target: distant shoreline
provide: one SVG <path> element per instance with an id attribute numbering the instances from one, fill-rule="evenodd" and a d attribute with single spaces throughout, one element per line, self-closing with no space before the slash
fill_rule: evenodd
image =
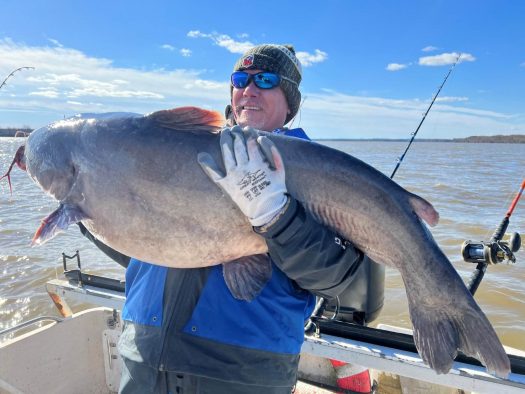
<path id="1" fill-rule="evenodd" d="M 504 135 L 482 136 L 472 136 L 464 138 L 444 139 L 439 139 L 417 138 L 416 142 L 448 142 L 471 143 L 525 143 L 525 135 L 521 134 L 514 135 Z M 319 141 L 360 141 L 393 142 L 407 142 L 409 138 L 403 139 L 375 138 L 348 138 L 344 139 L 338 138 L 320 138 L 314 140 Z M 0 128 L 0 137 L 14 137 L 21 133 L 30 134 L 33 130 L 29 129 L 5 128 L 4 129 Z"/>
<path id="2" fill-rule="evenodd" d="M 464 138 L 444 139 L 439 139 L 417 138 L 414 142 L 440 142 L 463 143 L 525 143 L 525 135 L 495 135 L 493 136 L 472 136 Z M 320 138 L 315 141 L 359 141 L 382 142 L 406 142 L 410 139 L 399 139 L 377 138 L 352 138 L 348 139 Z"/>
<path id="3" fill-rule="evenodd" d="M 9 137 L 22 136 L 26 136 L 30 134 L 33 130 L 32 129 L 24 128 L 0 128 L 0 137 Z"/>

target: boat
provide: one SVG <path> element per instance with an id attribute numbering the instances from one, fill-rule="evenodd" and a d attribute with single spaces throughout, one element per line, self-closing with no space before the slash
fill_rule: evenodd
<path id="1" fill-rule="evenodd" d="M 63 278 L 50 280 L 46 284 L 46 291 L 62 317 L 41 316 L 0 332 L 0 341 L 7 336 L 14 336 L 0 343 L 0 393 L 114 393 L 118 391 L 121 369 L 121 359 L 118 353 L 117 343 L 122 327 L 120 312 L 125 300 L 123 281 L 84 273 L 79 269 L 65 270 Z M 298 382 L 295 393 L 344 393 L 339 384 L 341 377 L 332 360 L 338 360 L 348 375 L 368 368 L 370 379 L 370 392 L 383 393 L 469 393 L 525 393 L 525 351 L 506 347 L 512 366 L 512 373 L 504 379 L 488 374 L 483 366 L 476 360 L 461 355 L 457 357 L 449 373 L 439 375 L 423 363 L 415 348 L 411 332 L 394 326 L 381 326 L 376 328 L 320 317 L 313 320 L 313 330 L 307 334 L 302 348 Z M 71 300 L 95 306 L 77 313 L 72 313 Z"/>

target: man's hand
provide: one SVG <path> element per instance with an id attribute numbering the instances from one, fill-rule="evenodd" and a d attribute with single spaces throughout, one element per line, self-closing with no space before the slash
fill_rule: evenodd
<path id="1" fill-rule="evenodd" d="M 252 128 L 245 128 L 244 132 L 248 135 L 246 140 L 240 125 L 232 128 L 226 128 L 221 131 L 220 144 L 226 174 L 223 174 L 212 157 L 208 153 L 202 152 L 198 154 L 198 162 L 209 177 L 226 192 L 248 218 L 254 227 L 262 226 L 268 223 L 281 212 L 287 201 L 285 178 L 285 172 L 282 159 L 277 149 L 271 140 L 264 136 L 257 136 L 257 132 Z"/>

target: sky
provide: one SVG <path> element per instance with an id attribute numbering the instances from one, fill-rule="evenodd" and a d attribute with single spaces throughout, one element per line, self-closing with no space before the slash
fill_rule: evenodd
<path id="1" fill-rule="evenodd" d="M 263 43 L 293 44 L 303 67 L 302 107 L 290 127 L 303 127 L 312 138 L 410 138 L 459 53 L 461 57 L 444 86 L 418 134 L 418 138 L 459 138 L 472 135 L 525 134 L 525 1 L 486 0 L 304 1 L 269 0 L 264 2 L 151 0 L 147 1 L 1 0 L 0 5 L 0 84 L 15 68 L 26 67 L 11 76 L 0 90 L 0 127 L 38 127 L 79 113 L 116 111 L 145 113 L 181 106 L 194 105 L 223 112 L 229 101 L 229 78 L 234 62 L 250 47 Z"/>

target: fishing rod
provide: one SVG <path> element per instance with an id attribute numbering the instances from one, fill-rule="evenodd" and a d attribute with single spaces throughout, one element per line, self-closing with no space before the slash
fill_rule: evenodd
<path id="1" fill-rule="evenodd" d="M 396 173 L 415 138 L 418 132 L 425 120 L 433 105 L 446 82 L 456 65 L 459 61 L 462 54 L 460 53 L 446 75 L 442 83 L 431 101 L 429 106 L 423 116 L 419 124 L 416 129 L 412 134 L 412 136 L 405 150 L 402 155 L 398 158 L 396 166 L 393 171 L 390 177 L 392 180 Z"/>
<path id="2" fill-rule="evenodd" d="M 525 188 L 525 180 L 524 180 L 518 193 L 514 199 L 506 215 L 488 242 L 473 242 L 470 240 L 464 241 L 461 250 L 464 261 L 478 264 L 472 274 L 467 287 L 473 296 L 476 292 L 489 264 L 497 264 L 505 261 L 515 263 L 516 260 L 514 254 L 521 248 L 521 239 L 520 234 L 516 232 L 512 234 L 508 242 L 502 240 L 506 232 L 509 223 L 510 217 Z M 448 72 L 426 111 L 417 128 L 413 134 L 404 152 L 400 157 L 395 168 L 390 177 L 392 180 L 396 173 L 430 110 L 451 73 L 461 58 L 461 52 Z"/>
<path id="3" fill-rule="evenodd" d="M 488 242 L 473 242 L 470 240 L 464 241 L 461 251 L 464 261 L 477 264 L 476 268 L 471 277 L 467 286 L 472 295 L 474 295 L 484 275 L 489 264 L 498 264 L 504 262 L 510 262 L 515 263 L 516 259 L 514 255 L 521 247 L 521 239 L 520 234 L 516 232 L 512 234 L 508 242 L 502 240 L 505 234 L 509 224 L 511 216 L 525 188 L 525 179 L 524 179 L 518 192 L 514 198 L 506 214 Z"/>
<path id="4" fill-rule="evenodd" d="M 459 61 L 462 54 L 460 53 L 449 70 L 427 109 L 415 131 L 412 134 L 412 136 L 403 154 L 398 158 L 396 166 L 390 177 L 392 180 L 416 136 L 418 132 L 425 120 L 433 105 L 453 70 Z M 318 299 L 311 317 L 318 318 L 324 313 L 327 303 L 326 299 L 322 297 L 318 297 Z M 333 316 L 329 319 L 334 320 L 337 316 L 339 312 L 339 297 L 335 300 L 337 302 Z M 318 328 L 310 319 L 305 327 L 305 331 L 310 331 L 313 327 Z"/>
<path id="5" fill-rule="evenodd" d="M 22 66 L 24 67 L 20 67 L 14 70 L 3 80 L 2 84 L 0 84 L 0 89 L 6 85 L 8 80 L 12 77 L 14 76 L 14 74 L 22 70 L 27 69 L 35 69 L 34 67 L 26 66 Z"/>
<path id="6" fill-rule="evenodd" d="M 502 240 L 505 234 L 512 214 L 525 188 L 525 180 L 524 180 L 518 193 L 514 199 L 506 215 L 488 242 L 473 242 L 470 240 L 464 241 L 461 250 L 464 261 L 478 264 L 471 277 L 467 286 L 473 296 L 476 292 L 489 264 L 497 264 L 505 261 L 515 263 L 516 260 L 514 254 L 521 248 L 521 239 L 520 234 L 516 232 L 512 234 L 508 242 Z M 459 54 L 443 81 L 422 118 L 420 123 L 411 138 L 402 156 L 399 158 L 396 166 L 390 177 L 392 180 L 416 136 L 426 117 L 451 73 L 461 58 L 461 54 Z"/>

